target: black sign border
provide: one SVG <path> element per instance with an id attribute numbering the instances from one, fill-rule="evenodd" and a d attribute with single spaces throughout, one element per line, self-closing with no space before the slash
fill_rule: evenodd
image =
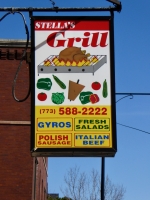
<path id="1" fill-rule="evenodd" d="M 115 89 L 115 62 L 114 41 L 114 20 L 112 16 L 57 16 L 32 16 L 31 19 L 31 79 L 30 77 L 31 85 L 31 140 L 30 147 L 31 155 L 34 157 L 111 157 L 115 156 L 115 155 L 117 151 L 117 143 L 116 122 L 116 110 Z M 35 39 L 34 32 L 35 34 L 34 25 L 34 21 L 36 20 L 88 20 L 94 20 L 92 21 L 101 20 L 105 21 L 103 20 L 109 21 L 110 25 L 110 64 L 111 92 L 111 109 L 112 129 L 112 148 L 58 148 L 35 148 Z"/>

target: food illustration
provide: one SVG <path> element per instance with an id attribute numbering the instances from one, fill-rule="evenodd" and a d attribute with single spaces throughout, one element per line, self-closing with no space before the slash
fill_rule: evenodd
<path id="1" fill-rule="evenodd" d="M 66 86 L 57 76 L 53 75 L 53 77 L 56 82 L 62 89 L 66 89 Z"/>
<path id="2" fill-rule="evenodd" d="M 77 83 L 70 80 L 69 81 L 69 86 L 68 95 L 68 99 L 74 101 L 80 93 L 84 88 L 86 86 L 79 84 L 77 81 Z"/>
<path id="3" fill-rule="evenodd" d="M 85 92 L 82 92 L 80 93 L 79 98 L 82 104 L 86 104 L 90 102 L 90 95 L 94 94 L 93 93 L 89 91 Z"/>
<path id="4" fill-rule="evenodd" d="M 51 89 L 52 83 L 50 78 L 41 78 L 39 79 L 38 79 L 37 83 L 37 87 L 38 89 L 49 90 Z"/>
<path id="5" fill-rule="evenodd" d="M 79 98 L 82 104 L 86 104 L 91 102 L 93 104 L 99 102 L 99 100 L 100 100 L 98 95 L 96 94 L 91 93 L 93 92 L 88 91 L 86 92 L 81 92 L 79 96 Z"/>
<path id="6" fill-rule="evenodd" d="M 74 62 L 76 65 L 80 62 L 84 61 L 82 60 L 87 61 L 87 57 L 91 56 L 89 55 L 91 54 L 85 54 L 86 51 L 81 51 L 81 48 L 77 47 L 69 47 L 67 48 L 66 48 L 59 53 L 59 58 L 60 62 L 61 60 L 65 62 L 66 64 L 69 60 L 72 64 Z"/>
<path id="7" fill-rule="evenodd" d="M 74 47 L 68 47 L 62 50 L 57 54 L 59 55 L 51 55 L 44 60 L 43 62 L 38 65 L 38 73 L 93 73 L 96 71 L 103 65 L 107 62 L 107 59 L 106 55 L 92 55 L 88 52 L 87 54 L 86 51 L 87 50 L 83 50 L 79 47 L 78 47 L 72 46 Z"/>
<path id="8" fill-rule="evenodd" d="M 47 94 L 42 92 L 37 95 L 38 100 L 43 101 L 45 101 L 47 98 Z"/>
<path id="9" fill-rule="evenodd" d="M 49 63 L 54 63 L 55 66 L 78 66 L 76 67 L 88 66 L 92 65 L 98 62 L 99 60 L 97 56 L 91 56 L 91 58 L 87 59 L 87 56 L 90 56 L 90 54 L 77 54 L 73 56 L 74 60 L 70 59 L 72 60 L 67 60 L 61 59 L 58 57 L 57 56 L 52 59 L 52 62 L 49 61 Z M 65 59 L 65 56 L 64 57 Z M 50 64 L 49 65 L 50 67 Z"/>
<path id="10" fill-rule="evenodd" d="M 101 88 L 101 84 L 98 82 L 93 82 L 91 86 L 93 90 L 99 90 Z"/>
<path id="11" fill-rule="evenodd" d="M 60 93 L 56 92 L 58 93 L 52 93 L 52 95 L 51 99 L 54 104 L 62 104 L 64 102 L 65 98 L 64 93 Z"/>
<path id="12" fill-rule="evenodd" d="M 44 62 L 44 66 L 52 66 L 54 64 L 56 66 L 76 66 L 80 67 L 84 65 L 85 66 L 89 66 L 89 65 L 97 63 L 99 60 L 97 56 L 95 56 L 89 57 L 91 56 L 90 53 L 87 53 L 86 55 L 86 50 L 81 50 L 81 48 L 77 47 L 68 47 L 61 51 L 58 56 L 54 56 L 54 58 L 50 60 L 51 59 L 46 59 Z"/>
<path id="13" fill-rule="evenodd" d="M 51 64 L 50 60 L 45 60 L 44 62 L 44 66 L 50 66 Z"/>
<path id="14" fill-rule="evenodd" d="M 106 78 L 105 81 L 103 83 L 103 87 L 102 94 L 105 99 L 108 95 L 108 91 Z"/>
<path id="15" fill-rule="evenodd" d="M 100 99 L 99 98 L 97 94 L 91 94 L 89 98 L 91 103 L 93 104 L 99 102 Z"/>
<path id="16" fill-rule="evenodd" d="M 92 55 L 84 49 L 83 50 L 79 47 L 73 46 L 71 47 L 67 47 L 62 50 L 57 54 L 59 55 L 51 55 L 47 58 L 39 65 L 38 66 L 38 73 L 53 73 L 52 77 L 53 77 L 54 81 L 58 84 L 60 88 L 64 90 L 68 87 L 68 99 L 71 101 L 75 101 L 78 96 L 80 100 L 81 104 L 85 104 L 90 103 L 94 104 L 100 101 L 99 95 L 97 94 L 93 94 L 93 92 L 89 91 L 82 92 L 85 87 L 85 85 L 79 84 L 79 81 L 75 82 L 71 80 L 69 80 L 69 84 L 67 85 L 66 86 L 62 79 L 61 73 L 92 73 L 93 76 L 95 71 L 96 71 L 103 65 L 107 62 L 107 58 L 106 55 Z M 37 84 L 37 88 L 41 89 L 50 90 L 52 85 L 51 79 L 47 78 L 42 78 L 38 80 Z M 62 104 L 64 101 L 66 96 L 66 92 L 62 93 L 57 93 L 59 92 L 53 93 L 53 91 L 52 90 L 51 96 L 52 102 L 55 104 Z M 91 84 L 91 88 L 96 91 L 101 89 L 102 86 L 100 82 L 96 80 L 92 79 Z M 103 84 L 102 96 L 105 98 L 108 96 L 107 85 L 106 78 Z M 54 74 L 59 73 L 58 77 Z M 58 90 L 54 90 L 54 92 L 56 91 Z"/>

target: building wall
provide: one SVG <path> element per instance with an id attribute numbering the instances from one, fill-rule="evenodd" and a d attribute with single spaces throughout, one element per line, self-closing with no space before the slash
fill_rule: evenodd
<path id="1" fill-rule="evenodd" d="M 36 199 L 41 200 L 45 200 L 47 199 L 48 187 L 47 182 L 45 180 L 48 175 L 47 164 L 48 166 L 48 159 L 43 157 L 38 157 L 40 158 L 36 158 L 38 159 L 38 163 L 36 173 L 37 173 L 36 176 Z M 43 169 L 45 170 L 40 170 Z"/>
<path id="2" fill-rule="evenodd" d="M 44 200 L 44 189 L 42 189 L 42 181 L 43 179 L 43 187 L 47 191 L 47 175 L 46 168 L 44 162 L 44 158 L 37 158 L 38 164 L 34 165 L 36 160 L 32 158 L 30 152 L 30 127 L 31 129 L 30 120 L 30 113 L 31 101 L 30 96 L 26 101 L 22 102 L 16 102 L 12 95 L 12 87 L 14 79 L 20 60 L 22 53 L 24 49 L 25 41 L 6 41 L 2 40 L 4 41 L 0 41 L 0 170 L 0 200 L 9 200 L 7 199 L 15 200 L 21 198 L 21 200 L 30 200 L 36 197 L 36 200 Z M 29 79 L 29 64 L 24 60 L 18 75 L 17 81 L 16 83 L 15 94 L 18 99 L 23 99 L 27 95 L 30 82 Z M 35 190 L 36 194 L 34 196 L 34 180 L 36 184 Z M 41 187 L 41 190 L 37 187 Z M 40 193 L 41 197 L 39 195 L 39 189 Z M 31 50 L 29 48 L 28 52 Z M 43 195 L 41 194 L 43 191 Z"/>

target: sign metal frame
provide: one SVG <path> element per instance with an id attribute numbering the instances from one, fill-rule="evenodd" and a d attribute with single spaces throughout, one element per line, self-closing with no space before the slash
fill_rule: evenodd
<path id="1" fill-rule="evenodd" d="M 39 156 L 56 157 L 109 157 L 113 157 L 117 151 L 117 144 L 116 123 L 116 113 L 115 92 L 115 72 L 114 51 L 114 30 L 113 17 L 111 16 L 101 16 L 97 17 L 93 16 L 88 17 L 82 16 L 81 17 L 69 16 L 50 17 L 46 16 L 32 16 L 31 19 L 31 150 L 31 155 L 41 157 Z M 109 28 L 110 54 L 110 74 L 111 96 L 111 126 L 112 146 L 109 148 L 104 148 L 100 147 L 94 148 L 87 148 L 89 147 L 83 148 L 73 148 L 75 147 L 67 148 L 38 148 L 36 147 L 35 138 L 35 132 L 36 128 L 35 119 L 35 80 L 35 57 L 36 59 L 35 52 L 35 36 L 34 23 L 38 20 L 83 20 L 88 22 L 89 20 L 98 21 L 105 21 L 109 22 Z"/>

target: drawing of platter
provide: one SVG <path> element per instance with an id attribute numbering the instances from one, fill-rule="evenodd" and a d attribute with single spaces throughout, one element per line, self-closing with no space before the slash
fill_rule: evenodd
<path id="1" fill-rule="evenodd" d="M 37 66 L 38 70 L 38 74 L 43 73 L 93 73 L 93 74 L 101 67 L 106 63 L 107 63 L 107 56 L 105 55 L 92 55 L 87 59 L 89 60 L 83 60 L 77 63 L 73 62 L 69 62 L 69 61 L 65 63 L 62 59 L 61 62 L 58 58 L 58 56 L 53 56 L 55 55 L 51 56 L 50 56 L 46 59 L 40 64 Z"/>

